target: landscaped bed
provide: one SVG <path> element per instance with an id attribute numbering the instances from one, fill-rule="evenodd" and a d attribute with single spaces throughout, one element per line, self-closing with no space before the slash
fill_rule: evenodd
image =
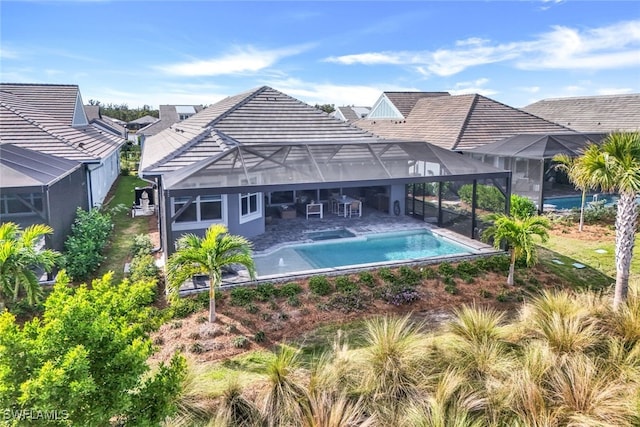
<path id="1" fill-rule="evenodd" d="M 276 344 L 304 340 L 305 335 L 326 325 L 339 325 L 379 315 L 412 313 L 435 327 L 450 317 L 452 310 L 466 304 L 490 306 L 512 313 L 527 298 L 545 289 L 569 287 L 601 288 L 613 283 L 611 279 L 592 269 L 578 270 L 568 265 L 573 281 L 568 282 L 550 267 L 550 259 L 559 256 L 551 252 L 545 252 L 540 255 L 544 262 L 531 269 L 519 268 L 516 273 L 516 287 L 506 287 L 507 256 L 497 256 L 454 264 L 446 263 L 421 267 L 384 268 L 374 271 L 338 277 L 316 276 L 312 278 L 280 285 L 264 284 L 254 287 L 241 287 L 217 292 L 217 322 L 213 324 L 207 322 L 208 293 L 181 300 L 174 308 L 174 319 L 163 325 L 154 335 L 154 342 L 160 348 L 153 359 L 166 361 L 177 350 L 183 351 L 200 363 L 222 360 L 251 350 L 267 349 Z"/>

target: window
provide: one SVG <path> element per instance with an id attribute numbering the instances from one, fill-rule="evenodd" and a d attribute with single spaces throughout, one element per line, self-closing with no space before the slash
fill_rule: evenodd
<path id="1" fill-rule="evenodd" d="M 174 197 L 172 203 L 172 216 L 184 208 L 185 209 L 173 220 L 177 224 L 189 224 L 192 226 L 196 223 L 201 222 L 208 226 L 210 223 L 219 222 L 225 222 L 223 204 L 223 196 L 216 195 L 214 196 L 197 196 L 189 205 L 185 207 L 190 199 L 189 197 Z"/>
<path id="2" fill-rule="evenodd" d="M 0 214 L 4 215 L 31 214 L 37 214 L 33 210 L 19 199 L 20 198 L 31 204 L 38 211 L 42 211 L 43 207 L 42 194 L 38 193 L 29 193 L 31 194 L 7 195 L 0 196 Z"/>
<path id="3" fill-rule="evenodd" d="M 261 217 L 262 206 L 261 205 L 261 193 L 242 193 L 239 198 L 240 202 L 240 223 L 247 222 Z"/>

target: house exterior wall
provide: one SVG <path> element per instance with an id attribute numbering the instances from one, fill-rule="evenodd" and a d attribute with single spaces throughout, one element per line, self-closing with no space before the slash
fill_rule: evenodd
<path id="1" fill-rule="evenodd" d="M 119 150 L 115 150 L 109 157 L 104 158 L 102 162 L 98 165 L 89 165 L 88 168 L 91 184 L 91 195 L 90 199 L 93 207 L 100 207 L 104 202 L 107 194 L 120 173 L 119 154 Z"/>
<path id="2" fill-rule="evenodd" d="M 242 222 L 240 216 L 240 194 L 231 194 L 223 195 L 223 209 L 225 210 L 223 218 L 220 222 L 227 226 L 229 233 L 235 235 L 239 235 L 248 238 L 264 233 L 265 229 L 265 214 L 264 197 L 261 192 L 258 197 L 260 203 L 260 213 L 257 218 Z M 183 234 L 193 234 L 202 237 L 207 229 L 212 223 L 204 223 L 200 226 L 196 225 L 190 227 L 183 224 L 177 226 L 171 222 L 172 212 L 172 199 L 166 192 L 162 191 L 160 200 L 161 218 L 161 234 L 163 237 L 163 245 L 165 249 L 165 253 L 167 257 L 175 252 L 175 243 Z M 203 189 L 202 194 L 207 194 L 206 189 Z"/>
<path id="3" fill-rule="evenodd" d="M 400 215 L 404 215 L 405 211 L 405 204 L 406 196 L 405 198 L 406 189 L 404 184 L 394 184 L 390 186 L 389 202 L 390 204 L 388 213 L 394 213 L 395 215 L 394 208 L 394 202 L 398 200 L 400 207 Z"/>

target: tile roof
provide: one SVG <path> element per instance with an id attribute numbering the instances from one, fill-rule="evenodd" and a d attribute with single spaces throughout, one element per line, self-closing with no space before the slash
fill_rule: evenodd
<path id="1" fill-rule="evenodd" d="M 574 132 L 567 128 L 477 94 L 468 95 L 424 97 L 417 100 L 412 110 L 406 115 L 406 119 L 363 119 L 353 123 L 354 125 L 380 136 L 388 138 L 425 141 L 441 147 L 453 150 L 461 150 L 479 146 L 521 133 L 547 133 Z"/>
<path id="2" fill-rule="evenodd" d="M 640 93 L 635 94 L 613 95 L 545 99 L 529 105 L 523 108 L 527 112 L 582 132 L 640 131 Z"/>
<path id="3" fill-rule="evenodd" d="M 428 98 L 444 96 L 449 96 L 449 92 L 382 92 L 386 97 L 398 110 L 405 118 L 410 113 L 418 101 L 424 98 Z"/>
<path id="4" fill-rule="evenodd" d="M 85 113 L 90 124 L 93 124 L 100 128 L 105 130 L 117 136 L 124 137 L 126 133 L 126 128 L 121 124 L 117 122 L 112 119 L 102 115 L 100 111 L 100 107 L 97 105 L 84 105 Z"/>
<path id="5" fill-rule="evenodd" d="M 81 163 L 69 160 L 18 147 L 12 144 L 0 144 L 0 186 L 4 189 L 21 187 L 42 186 L 50 185 L 71 173 L 81 166 Z"/>
<path id="6" fill-rule="evenodd" d="M 101 158 L 107 157 L 124 143 L 124 139 L 103 132 L 91 125 L 75 127 L 52 116 L 35 104 L 33 99 L 25 100 L 22 96 L 18 96 L 0 89 L 0 144 L 11 143 L 20 147 L 63 158 L 85 162 L 97 161 Z"/>
<path id="7" fill-rule="evenodd" d="M 223 99 L 182 122 L 176 124 L 154 136 L 147 138 L 144 145 L 140 169 L 148 173 L 161 173 L 181 167 L 209 157 L 236 145 L 255 145 L 264 144 L 318 142 L 337 143 L 348 140 L 374 141 L 378 137 L 333 117 L 311 106 L 269 87 L 264 86 L 260 88 Z"/>
<path id="8" fill-rule="evenodd" d="M 159 113 L 160 117 L 159 120 L 141 129 L 138 133 L 147 136 L 155 135 L 163 130 L 168 128 L 172 125 L 181 121 L 177 110 L 184 105 L 159 105 Z M 193 109 L 196 113 L 200 111 L 204 108 L 202 105 L 190 105 Z"/>
<path id="9" fill-rule="evenodd" d="M 158 118 L 149 115 L 145 115 L 145 116 L 139 118 L 128 122 L 128 124 L 132 124 L 145 125 L 151 124 L 159 120 Z"/>
<path id="10" fill-rule="evenodd" d="M 0 83 L 0 90 L 11 93 L 36 106 L 39 110 L 65 124 L 71 125 L 73 120 L 77 100 L 79 93 L 79 87 L 75 85 L 43 84 L 24 84 Z"/>
<path id="11" fill-rule="evenodd" d="M 362 119 L 369 113 L 371 109 L 370 107 L 354 106 L 343 106 L 341 107 L 336 107 L 336 109 L 331 115 L 349 122 L 351 122 Z"/>

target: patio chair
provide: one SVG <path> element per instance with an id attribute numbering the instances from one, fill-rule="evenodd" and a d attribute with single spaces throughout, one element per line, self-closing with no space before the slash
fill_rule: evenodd
<path id="1" fill-rule="evenodd" d="M 362 214 L 362 202 L 358 200 L 357 200 L 350 203 L 352 204 L 347 205 L 347 207 L 349 211 L 349 217 L 351 217 L 357 214 L 360 218 Z"/>
<path id="2" fill-rule="evenodd" d="M 315 203 L 313 204 L 307 204 L 306 207 L 306 218 L 308 219 L 310 215 L 318 215 L 322 220 L 323 216 L 323 204 L 319 203 Z"/>

